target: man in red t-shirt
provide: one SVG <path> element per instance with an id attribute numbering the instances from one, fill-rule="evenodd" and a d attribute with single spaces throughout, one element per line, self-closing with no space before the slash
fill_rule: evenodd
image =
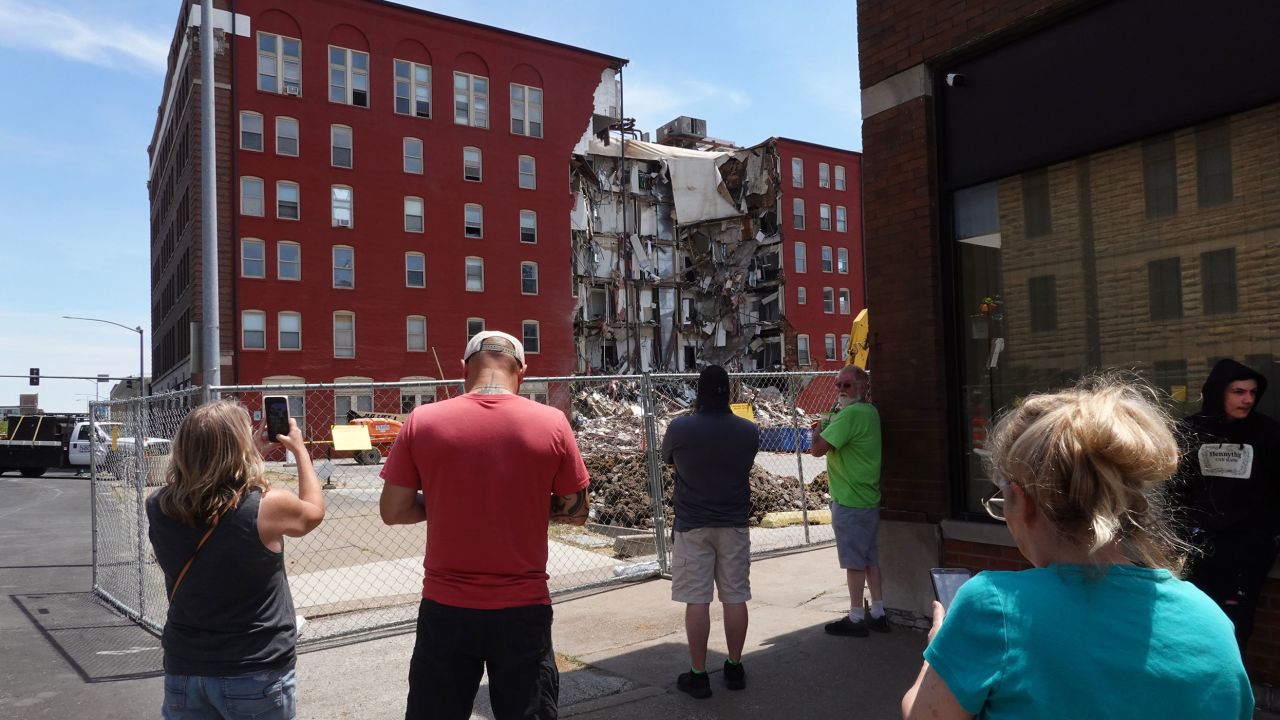
<path id="1" fill-rule="evenodd" d="M 495 718 L 556 718 L 559 681 L 551 641 L 552 614 L 546 574 L 548 521 L 582 525 L 587 517 L 586 489 L 590 480 L 568 421 L 563 412 L 516 395 L 526 367 L 521 341 L 505 333 L 485 330 L 472 338 L 463 355 L 465 395 L 417 408 L 405 422 L 382 471 L 381 517 L 386 525 L 427 522 L 424 584 L 410 672 L 406 720 L 429 718 L 469 718 L 481 676 L 487 668 Z"/>

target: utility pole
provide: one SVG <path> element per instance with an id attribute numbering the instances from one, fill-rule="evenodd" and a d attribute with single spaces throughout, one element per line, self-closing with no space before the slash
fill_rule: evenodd
<path id="1" fill-rule="evenodd" d="M 201 0 L 200 47 L 201 51 L 202 205 L 202 302 L 203 328 L 202 357 L 203 385 L 207 387 L 221 384 L 220 371 L 220 336 L 218 264 L 217 191 L 216 173 L 217 161 L 215 103 L 216 79 L 212 0 Z"/>

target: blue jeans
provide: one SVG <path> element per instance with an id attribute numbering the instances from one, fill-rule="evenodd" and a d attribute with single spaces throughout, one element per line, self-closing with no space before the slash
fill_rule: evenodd
<path id="1" fill-rule="evenodd" d="M 296 713 L 296 675 L 293 666 L 286 669 L 222 677 L 174 675 L 166 673 L 162 717 L 167 720 L 294 720 Z"/>

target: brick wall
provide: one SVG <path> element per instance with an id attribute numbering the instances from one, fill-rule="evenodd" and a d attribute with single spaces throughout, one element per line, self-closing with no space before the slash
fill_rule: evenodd
<path id="1" fill-rule="evenodd" d="M 1016 547 L 1012 547 L 948 539 L 943 542 L 943 567 L 958 567 L 965 568 L 976 574 L 982 570 L 1022 570 L 1032 567 Z"/>

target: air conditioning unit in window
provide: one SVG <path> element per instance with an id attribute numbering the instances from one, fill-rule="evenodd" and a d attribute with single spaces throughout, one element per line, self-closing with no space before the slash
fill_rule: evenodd
<path id="1" fill-rule="evenodd" d="M 296 84 L 286 84 L 284 87 L 285 94 L 295 96 L 300 95 L 300 87 Z"/>
<path id="2" fill-rule="evenodd" d="M 339 218 L 334 220 L 334 227 L 351 227 L 351 220 L 346 218 Z"/>

